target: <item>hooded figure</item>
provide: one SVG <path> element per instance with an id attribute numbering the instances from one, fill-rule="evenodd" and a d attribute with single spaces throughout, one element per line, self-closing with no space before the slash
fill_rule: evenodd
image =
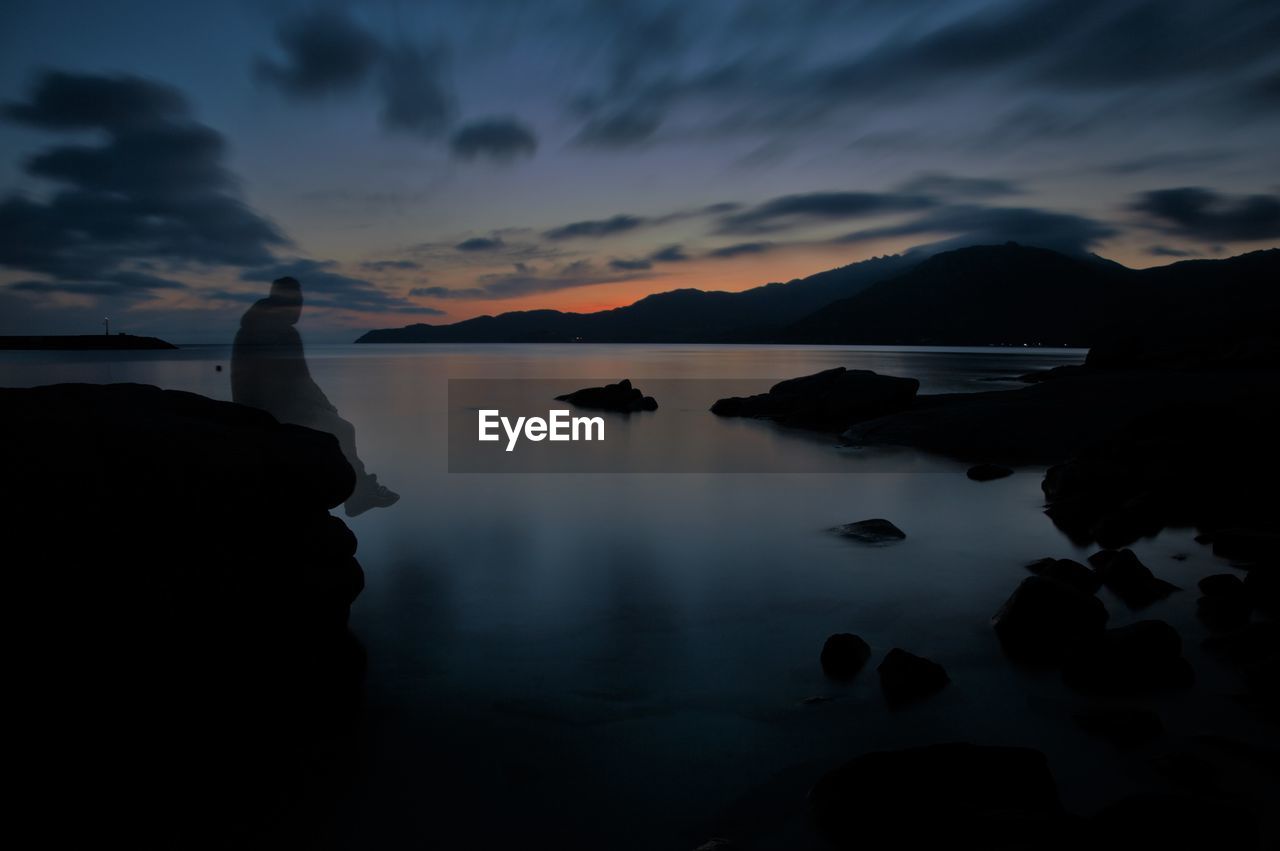
<path id="1" fill-rule="evenodd" d="M 345 504 L 347 515 L 354 516 L 374 507 L 387 507 L 399 499 L 398 495 L 378 483 L 375 475 L 367 473 L 356 451 L 354 426 L 341 417 L 311 376 L 305 358 L 302 342 L 295 326 L 300 317 L 303 302 L 300 283 L 290 276 L 273 281 L 269 296 L 254 303 L 243 315 L 233 346 L 231 365 L 232 401 L 266 410 L 282 422 L 294 423 L 334 434 L 357 477 L 356 488 Z"/>

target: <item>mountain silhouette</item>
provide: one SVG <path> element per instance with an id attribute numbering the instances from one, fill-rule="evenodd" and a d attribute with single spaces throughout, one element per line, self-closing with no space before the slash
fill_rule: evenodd
<path id="1" fill-rule="evenodd" d="M 916 252 L 868 260 L 786 283 L 773 283 L 736 293 L 683 289 L 650 295 L 628 306 L 587 314 L 545 310 L 511 312 L 444 325 L 420 324 L 366 332 L 358 343 L 421 343 L 500 342 L 889 344 L 894 345 L 1087 345 L 1142 335 L 1149 350 L 1153 334 L 1222 336 L 1273 310 L 1280 273 L 1280 248 L 1258 251 L 1223 260 L 1193 260 L 1140 270 L 1094 255 L 1070 255 L 1044 248 L 1008 243 L 963 248 L 926 256 Z"/>

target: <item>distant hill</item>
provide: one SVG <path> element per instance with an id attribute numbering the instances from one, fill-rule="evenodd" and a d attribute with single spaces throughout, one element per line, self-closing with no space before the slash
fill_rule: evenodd
<path id="1" fill-rule="evenodd" d="M 158 338 L 120 333 L 115 335 L 98 334 L 88 335 L 4 336 L 0 336 L 0 349 L 7 350 L 143 350 L 176 349 L 176 346 Z"/>
<path id="2" fill-rule="evenodd" d="M 1186 261 L 1139 271 L 1094 255 L 1068 255 L 1047 249 L 1011 243 L 963 248 L 924 257 L 917 253 L 872 259 L 783 284 L 774 283 L 736 293 L 683 289 L 651 295 L 623 308 L 586 314 L 546 310 L 513 312 L 444 325 L 415 324 L 404 328 L 369 331 L 357 343 L 550 342 L 751 342 L 821 344 L 978 345 L 1115 345 L 1121 340 L 1144 350 L 1158 348 L 1157 338 L 1173 335 L 1225 337 L 1241 327 L 1262 324 L 1251 335 L 1273 333 L 1264 326 L 1276 307 L 1280 269 L 1280 248 L 1254 252 L 1229 259 Z"/>
<path id="3" fill-rule="evenodd" d="M 1188 325 L 1214 323 L 1236 326 L 1259 314 L 1265 304 L 1274 304 L 1280 273 L 1280 250 L 1259 251 L 1229 259 L 1188 261 L 1138 271 L 1101 258 L 1068 256 L 1051 250 L 1011 244 L 978 246 L 941 253 L 923 261 L 908 272 L 829 305 L 782 330 L 774 340 L 792 343 L 941 345 L 1089 345 L 1135 335 L 1143 327 L 1143 337 L 1186 332 Z"/>
<path id="4" fill-rule="evenodd" d="M 373 330 L 358 338 L 357 343 L 554 342 L 746 342 L 762 338 L 836 300 L 850 296 L 910 268 L 920 258 L 897 255 L 860 262 L 785 283 L 772 283 L 739 292 L 680 289 L 647 296 L 628 306 L 586 314 L 546 310 L 522 311 L 480 317 L 446 325 L 416 324 L 402 328 Z"/>

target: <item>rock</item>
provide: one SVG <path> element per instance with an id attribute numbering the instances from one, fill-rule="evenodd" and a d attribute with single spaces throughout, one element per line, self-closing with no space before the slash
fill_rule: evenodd
<path id="1" fill-rule="evenodd" d="M 836 679 L 850 679 L 858 673 L 869 659 L 870 647 L 861 637 L 848 633 L 832 634 L 825 642 L 820 655 L 820 661 L 823 669 L 827 676 Z"/>
<path id="2" fill-rule="evenodd" d="M 1028 564 L 1027 569 L 1038 576 L 1060 582 L 1088 594 L 1094 594 L 1101 586 L 1101 581 L 1096 572 L 1084 564 L 1068 559 L 1044 558 Z"/>
<path id="3" fill-rule="evenodd" d="M 1003 465 L 984 463 L 970 467 L 966 474 L 969 479 L 981 482 L 991 481 L 1007 477 L 1013 474 L 1013 469 Z"/>
<path id="4" fill-rule="evenodd" d="M 1212 541 L 1214 554 L 1225 558 L 1247 562 L 1280 562 L 1280 532 L 1259 529 L 1237 528 L 1225 528 L 1216 530 Z"/>
<path id="5" fill-rule="evenodd" d="M 843 537 L 869 544 L 885 544 L 906 539 L 905 533 L 888 520 L 876 518 L 845 524 L 832 528 L 831 531 Z"/>
<path id="6" fill-rule="evenodd" d="M 898 648 L 892 648 L 877 669 L 882 689 L 889 702 L 896 705 L 928 697 L 945 687 L 950 681 L 945 669 L 937 663 Z"/>
<path id="7" fill-rule="evenodd" d="M 1242 580 L 1233 574 L 1215 574 L 1201 579 L 1198 583 L 1198 587 L 1204 596 L 1234 595 L 1243 593 L 1244 587 Z"/>
<path id="8" fill-rule="evenodd" d="M 1041 752 L 1026 748 L 987 746 L 964 743 L 946 743 L 900 750 L 866 753 L 825 774 L 811 789 L 808 800 L 822 833 L 840 846 L 875 851 L 900 851 L 904 849 L 1000 847 L 1060 848 L 1071 838 L 1046 757 Z"/>
<path id="9" fill-rule="evenodd" d="M 1181 589 L 1177 586 L 1156 578 L 1146 566 L 1142 564 L 1130 549 L 1102 550 L 1089 557 L 1089 561 L 1094 567 L 1103 585 L 1115 593 L 1132 609 L 1143 608 Z"/>
<path id="10" fill-rule="evenodd" d="M 1105 607 L 1096 597 L 1067 584 L 1039 576 L 1025 578 L 992 618 L 992 625 L 1006 652 L 1016 660 L 1037 663 L 1051 663 L 1059 661 L 1067 649 L 1102 632 L 1108 617 Z"/>
<path id="11" fill-rule="evenodd" d="M 903 410 L 911 406 L 919 386 L 918 380 L 880 375 L 868 370 L 850 370 L 838 367 L 814 374 L 784 381 L 774 385 L 767 393 L 746 397 L 731 397 L 718 400 L 711 408 L 711 412 L 720 416 L 766 418 L 791 426 L 838 431 L 854 423 Z"/>
<path id="12" fill-rule="evenodd" d="M 625 413 L 656 410 L 659 406 L 653 397 L 643 395 L 639 389 L 633 387 L 629 379 L 625 379 L 615 384 L 581 389 L 573 392 L 555 397 L 559 401 L 566 401 L 578 407 Z"/>
<path id="13" fill-rule="evenodd" d="M 1143 708 L 1098 706 L 1072 712 L 1073 721 L 1084 730 L 1105 739 L 1120 748 L 1131 748 L 1145 744 L 1164 734 L 1164 727 L 1159 716 L 1154 712 Z"/>
<path id="14" fill-rule="evenodd" d="M 1131 851 L 1136 848 L 1168 849 L 1255 849 L 1259 847 L 1258 819 L 1248 811 L 1212 798 L 1175 794 L 1144 793 L 1127 797 L 1104 808 L 1092 820 L 1094 837 L 1085 847 L 1109 851 Z"/>
<path id="15" fill-rule="evenodd" d="M 263 411 L 182 392 L 125 384 L 0 389 L 0 465 L 6 473 L 6 556 L 15 564 L 38 566 L 13 577 L 9 590 L 24 602 L 7 613 L 11 629 L 36 636 L 11 663 L 10 676 L 23 685 L 5 707 L 26 738 L 5 751 L 9 766 L 36 788 L 58 787 L 57 808 L 143 848 L 182 845 L 197 832 L 211 846 L 231 845 L 316 792 L 314 781 L 346 760 L 364 655 L 347 628 L 348 610 L 365 584 L 352 532 L 328 510 L 343 503 L 355 486 L 355 475 L 333 435 L 279 422 Z M 145 821 L 130 816 L 143 799 L 154 809 Z M 128 765 L 129 781 L 121 783 L 120 767 Z"/>
<path id="16" fill-rule="evenodd" d="M 713 838 L 698 846 L 694 851 L 733 851 L 738 847 L 735 843 L 728 839 L 722 838 Z"/>
<path id="17" fill-rule="evenodd" d="M 1246 624 L 1239 629 L 1228 633 L 1207 637 L 1204 642 L 1205 648 L 1232 664 L 1241 667 L 1257 664 L 1273 658 L 1280 657 L 1280 624 L 1273 621 L 1258 621 Z"/>
<path id="18" fill-rule="evenodd" d="M 1252 607 L 1263 613 L 1274 617 L 1280 614 L 1280 569 L 1273 565 L 1266 567 L 1256 567 L 1249 572 L 1243 582 L 1243 587 Z"/>
<path id="19" fill-rule="evenodd" d="M 1070 650 L 1064 658 L 1063 679 L 1071 688 L 1086 692 L 1110 695 L 1128 695 L 1189 686 L 1193 679 L 1193 671 L 1181 654 L 1181 638 L 1173 627 L 1163 621 L 1147 620 L 1107 630 L 1092 638 L 1085 639 Z"/>

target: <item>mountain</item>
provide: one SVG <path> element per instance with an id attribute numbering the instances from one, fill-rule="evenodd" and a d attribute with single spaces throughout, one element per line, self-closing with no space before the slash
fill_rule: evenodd
<path id="1" fill-rule="evenodd" d="M 831 304 L 781 330 L 773 341 L 792 343 L 942 345 L 1030 344 L 1091 346 L 1096 342 L 1132 336 L 1145 327 L 1144 336 L 1163 335 L 1209 321 L 1231 326 L 1247 320 L 1275 301 L 1274 281 L 1280 281 L 1280 250 L 1259 251 L 1224 260 L 1187 261 L 1139 271 L 1093 256 L 1069 256 L 1046 249 L 1011 244 L 978 246 L 940 253 L 925 260 L 906 273 Z"/>
<path id="2" fill-rule="evenodd" d="M 1273 333 L 1267 324 L 1280 298 L 1280 249 L 1258 251 L 1223 260 L 1192 260 L 1138 271 L 1095 255 L 1067 255 L 1048 249 L 1010 243 L 956 249 L 924 257 L 918 252 L 872 259 L 786 283 L 774 283 L 736 293 L 683 289 L 650 295 L 628 306 L 587 314 L 544 310 L 512 312 L 445 325 L 422 324 L 367 332 L 357 343 L 550 342 L 744 342 L 826 344 L 971 345 L 1091 345 L 1104 341 L 1107 357 L 1160 358 L 1161 339 L 1200 340 L 1200 347 L 1219 352 L 1228 338 L 1242 336 L 1263 346 Z"/>
<path id="3" fill-rule="evenodd" d="M 681 289 L 649 295 L 628 306 L 586 314 L 546 310 L 522 311 L 479 317 L 447 325 L 416 324 L 401 328 L 368 331 L 356 343 L 556 342 L 742 342 L 758 340 L 832 302 L 853 295 L 910 268 L 919 257 L 896 255 L 876 258 L 784 283 L 772 283 L 739 292 Z"/>

